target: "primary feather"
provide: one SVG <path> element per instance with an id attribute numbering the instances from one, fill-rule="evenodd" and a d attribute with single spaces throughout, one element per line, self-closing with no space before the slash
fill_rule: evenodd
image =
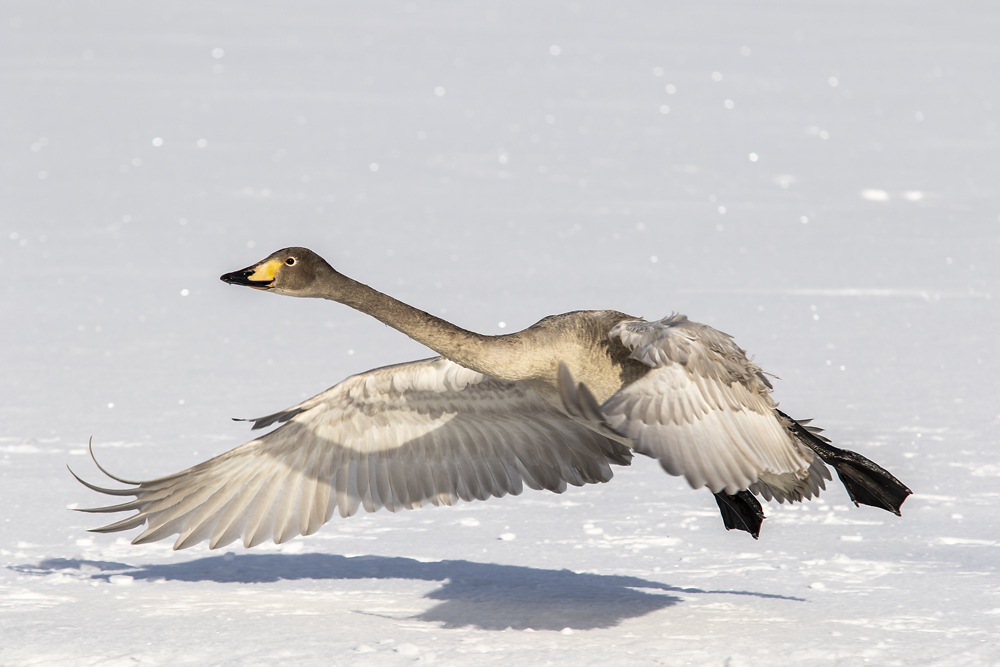
<path id="1" fill-rule="evenodd" d="M 138 510 L 138 515 L 97 530 L 101 532 L 124 530 L 146 523 L 147 527 L 133 542 L 141 543 L 179 534 L 174 548 L 183 548 L 207 539 L 211 548 L 223 547 L 242 536 L 246 547 L 270 538 L 279 544 L 301 534 L 311 534 L 336 513 L 347 518 L 363 507 L 367 511 L 412 509 L 427 504 L 440 505 L 520 494 L 525 487 L 561 492 L 570 486 L 611 480 L 611 464 L 627 464 L 632 456 L 626 447 L 573 422 L 524 384 L 501 381 L 464 368 L 445 359 L 436 358 L 377 369 L 351 378 L 300 404 L 278 414 L 255 420 L 255 424 L 286 422 L 273 431 L 224 454 L 179 473 L 144 482 L 127 491 L 137 500 L 91 512 Z"/>

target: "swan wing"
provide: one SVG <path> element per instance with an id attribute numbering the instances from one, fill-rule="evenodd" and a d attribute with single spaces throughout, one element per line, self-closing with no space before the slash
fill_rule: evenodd
<path id="1" fill-rule="evenodd" d="M 710 327 L 689 321 L 684 315 L 675 315 L 656 322 L 627 321 L 617 324 L 608 335 L 628 349 L 631 357 L 650 367 L 650 371 L 609 398 L 600 408 L 608 427 L 633 441 L 635 451 L 656 458 L 669 474 L 683 476 L 693 488 L 707 487 L 714 493 L 724 491 L 730 495 L 749 488 L 768 497 L 799 499 L 817 494 L 829 473 L 813 452 L 795 439 L 777 414 L 770 394 L 771 386 L 761 369 L 752 363 L 729 336 Z"/>
<path id="2" fill-rule="evenodd" d="M 270 538 L 280 544 L 300 534 L 312 534 L 336 512 L 346 518 L 362 508 L 366 511 L 412 509 L 426 504 L 441 505 L 521 493 L 523 486 L 560 492 L 568 487 L 611 480 L 610 463 L 627 464 L 631 456 L 627 448 L 572 421 L 524 384 L 503 381 L 469 370 L 441 357 L 373 370 L 353 377 L 288 410 L 255 421 L 255 427 L 284 422 L 279 428 L 217 457 L 177 474 L 142 482 L 130 489 L 102 489 L 85 482 L 90 488 L 114 495 L 132 495 L 135 500 L 110 507 L 83 511 L 98 512 L 139 511 L 130 517 L 102 528 L 97 532 L 123 531 L 146 523 L 146 528 L 132 543 L 145 543 L 179 533 L 174 549 L 181 549 L 207 539 L 212 549 L 240 539 L 249 548 Z"/>

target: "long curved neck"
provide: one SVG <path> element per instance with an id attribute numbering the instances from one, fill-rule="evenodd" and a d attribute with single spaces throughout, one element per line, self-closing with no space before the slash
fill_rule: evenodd
<path id="1" fill-rule="evenodd" d="M 511 381 L 522 380 L 532 376 L 533 370 L 529 359 L 516 351 L 519 347 L 516 334 L 508 336 L 488 336 L 469 331 L 391 297 L 341 274 L 337 274 L 337 289 L 335 295 L 324 296 L 367 314 L 401 332 L 445 357 L 467 368 L 498 378 Z"/>

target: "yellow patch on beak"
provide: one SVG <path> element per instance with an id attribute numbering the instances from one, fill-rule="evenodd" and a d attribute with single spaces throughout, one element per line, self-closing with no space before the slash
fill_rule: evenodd
<path id="1" fill-rule="evenodd" d="M 273 282 L 275 278 L 278 268 L 285 264 L 281 260 L 273 259 L 256 266 L 253 274 L 247 277 L 247 280 L 255 282 Z"/>

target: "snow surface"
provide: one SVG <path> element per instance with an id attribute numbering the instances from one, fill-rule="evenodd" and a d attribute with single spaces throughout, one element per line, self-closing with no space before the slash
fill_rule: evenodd
<path id="1" fill-rule="evenodd" d="M 0 665 L 260 664 L 889 665 L 1000 665 L 1000 522 L 998 334 L 1000 6 L 991 2 L 388 2 L 11 2 L 0 4 L 0 254 L 5 325 L 0 332 Z M 357 371 L 431 355 L 400 334 L 340 305 L 229 288 L 217 279 L 286 245 L 312 246 L 348 275 L 485 334 L 521 329 L 548 314 L 608 307 L 651 318 L 678 311 L 731 333 L 772 374 L 783 409 L 825 427 L 835 443 L 872 457 L 916 490 L 898 518 L 872 508 L 854 508 L 838 483 L 816 503 L 768 507 L 761 540 L 724 529 L 712 498 L 641 459 L 607 485 L 331 522 L 316 535 L 279 547 L 171 552 L 169 541 L 133 548 L 126 537 L 88 534 L 104 518 L 67 511 L 106 502 L 71 479 L 64 464 L 98 482 L 84 446 L 91 435 L 101 462 L 123 477 L 143 479 L 180 470 L 250 439 L 246 424 L 229 422 L 285 408 Z"/>

